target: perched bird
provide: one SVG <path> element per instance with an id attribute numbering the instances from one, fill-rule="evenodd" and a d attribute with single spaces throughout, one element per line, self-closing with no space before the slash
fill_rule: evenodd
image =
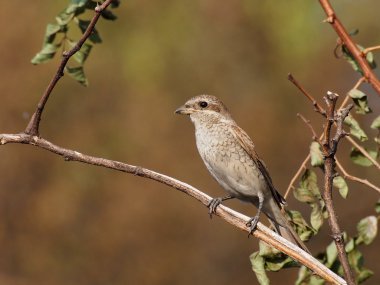
<path id="1" fill-rule="evenodd" d="M 195 127 L 196 144 L 200 155 L 204 162 L 208 170 L 216 180 L 226 191 L 228 195 L 220 198 L 214 198 L 208 206 L 210 215 L 215 214 L 216 207 L 223 201 L 234 198 L 254 204 L 258 209 L 257 214 L 246 223 L 250 228 L 250 234 L 254 231 L 260 216 L 261 211 L 265 214 L 274 227 L 277 233 L 305 250 L 308 250 L 289 223 L 287 219 L 281 211 L 282 206 L 286 204 L 285 200 L 275 188 L 273 184 L 270 176 L 263 162 L 258 156 L 252 141 L 245 131 L 240 128 L 233 119 L 225 105 L 216 96 L 206 95 L 201 95 L 192 98 L 174 112 L 177 114 L 189 115 Z"/>

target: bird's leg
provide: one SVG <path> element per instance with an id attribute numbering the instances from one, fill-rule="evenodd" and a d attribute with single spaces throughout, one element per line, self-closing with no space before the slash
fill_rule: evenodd
<path id="1" fill-rule="evenodd" d="M 259 220 L 263 205 L 264 199 L 264 195 L 260 192 L 259 191 L 258 198 L 259 202 L 257 214 L 246 223 L 246 224 L 249 228 L 249 232 L 248 237 L 251 235 L 256 228 L 257 224 Z"/>
<path id="2" fill-rule="evenodd" d="M 209 209 L 209 213 L 211 219 L 212 217 L 212 215 L 216 213 L 216 209 L 222 202 L 226 200 L 233 199 L 234 197 L 228 195 L 224 197 L 213 198 L 209 203 L 207 206 Z"/>

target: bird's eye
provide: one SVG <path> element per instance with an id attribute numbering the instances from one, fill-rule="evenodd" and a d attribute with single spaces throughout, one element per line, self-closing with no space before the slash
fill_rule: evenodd
<path id="1" fill-rule="evenodd" d="M 208 105 L 208 103 L 204 101 L 200 101 L 202 102 L 199 102 L 199 106 L 202 108 L 206 108 Z"/>

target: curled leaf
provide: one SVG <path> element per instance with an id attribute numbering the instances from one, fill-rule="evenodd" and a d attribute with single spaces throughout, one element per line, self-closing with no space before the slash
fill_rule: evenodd
<path id="1" fill-rule="evenodd" d="M 315 172 L 311 170 L 307 169 L 303 175 L 301 179 L 300 186 L 293 192 L 296 199 L 302 202 L 308 203 L 312 209 L 310 220 L 312 226 L 317 232 L 322 225 L 325 217 L 326 219 L 327 215 L 324 202 L 321 196 L 317 183 L 317 177 Z"/>
<path id="2" fill-rule="evenodd" d="M 31 61 L 32 64 L 39 64 L 44 63 L 52 59 L 56 53 L 56 52 L 60 46 L 60 44 L 54 44 L 46 43 L 41 50 L 41 51 L 36 54 Z"/>
<path id="3" fill-rule="evenodd" d="M 265 261 L 263 257 L 259 255 L 259 252 L 254 252 L 254 253 L 250 255 L 250 260 L 252 267 L 252 269 L 254 272 L 260 285 L 269 285 L 270 283 L 269 279 L 266 273 L 264 266 L 265 265 Z"/>
<path id="4" fill-rule="evenodd" d="M 361 114 L 365 114 L 370 113 L 373 111 L 369 108 L 368 104 L 367 95 L 363 92 L 357 89 L 351 89 L 348 94 L 353 100 L 355 104 L 356 113 Z"/>
<path id="5" fill-rule="evenodd" d="M 350 156 L 351 160 L 356 164 L 367 167 L 373 165 L 373 164 L 367 157 L 363 155 L 361 151 L 355 148 L 354 147 L 351 151 Z M 378 156 L 378 152 L 375 150 L 367 150 L 366 148 L 366 152 L 370 155 L 369 156 L 376 160 Z"/>
<path id="6" fill-rule="evenodd" d="M 346 125 L 350 127 L 350 133 L 361 141 L 363 142 L 364 141 L 368 140 L 368 136 L 365 133 L 361 128 L 358 122 L 350 115 L 349 115 L 345 118 L 344 122 Z"/>
<path id="7" fill-rule="evenodd" d="M 357 226 L 358 234 L 358 236 L 355 243 L 359 244 L 362 242 L 367 245 L 371 243 L 374 239 L 376 237 L 378 228 L 377 219 L 375 216 L 368 216 L 360 221 Z"/>
<path id="8" fill-rule="evenodd" d="M 92 32 L 88 39 L 92 42 L 95 43 L 101 43 L 102 41 L 98 32 L 95 28 L 92 31 Z M 78 26 L 82 32 L 82 33 L 86 33 L 85 32 L 91 21 L 85 20 L 79 20 L 78 22 Z"/>
<path id="9" fill-rule="evenodd" d="M 314 234 L 315 236 L 316 231 L 310 226 L 308 224 L 302 216 L 303 215 L 299 212 L 294 210 L 288 210 L 290 211 L 286 211 L 294 228 L 295 228 L 296 232 L 303 242 L 304 241 L 308 241 Z"/>
<path id="10" fill-rule="evenodd" d="M 373 129 L 377 129 L 380 130 L 380 116 L 376 117 L 378 118 L 375 118 L 370 127 Z"/>
<path id="11" fill-rule="evenodd" d="M 333 186 L 339 189 L 339 192 L 341 196 L 342 196 L 345 200 L 348 194 L 348 187 L 346 182 L 344 178 L 340 176 L 338 176 L 333 179 Z"/>
<path id="12" fill-rule="evenodd" d="M 310 146 L 311 165 L 315 167 L 317 166 L 321 166 L 324 164 L 324 160 L 320 144 L 316 142 L 312 142 Z"/>
<path id="13" fill-rule="evenodd" d="M 379 214 L 380 214 L 380 198 L 375 205 L 375 212 Z"/>
<path id="14" fill-rule="evenodd" d="M 71 68 L 71 67 L 66 66 L 65 71 L 66 69 L 67 74 L 69 75 L 81 84 L 85 86 L 88 86 L 88 82 L 86 77 L 84 73 L 83 67 L 82 66 L 76 67 Z"/>

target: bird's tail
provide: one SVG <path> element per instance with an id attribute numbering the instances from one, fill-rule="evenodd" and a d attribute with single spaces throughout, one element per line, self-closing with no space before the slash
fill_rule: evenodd
<path id="1" fill-rule="evenodd" d="M 278 234 L 301 248 L 305 251 L 309 253 L 310 252 L 304 243 L 300 238 L 286 217 L 283 213 L 280 208 L 274 200 L 271 201 L 264 211 L 270 222 Z"/>

